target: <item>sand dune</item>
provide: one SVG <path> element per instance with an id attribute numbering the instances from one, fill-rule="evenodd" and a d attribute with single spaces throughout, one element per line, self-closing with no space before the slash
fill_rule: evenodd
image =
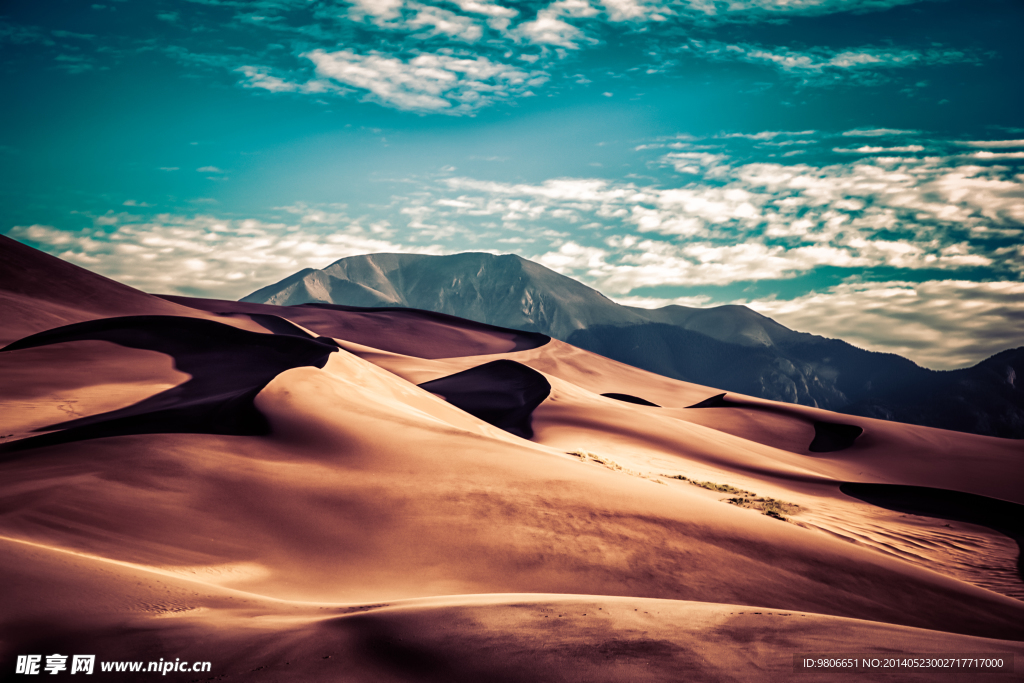
<path id="1" fill-rule="evenodd" d="M 34 652 L 104 651 L 112 659 L 158 658 L 213 661 L 229 672 L 228 680 L 459 681 L 785 680 L 793 675 L 792 656 L 779 647 L 810 653 L 840 650 L 884 656 L 895 651 L 1024 654 L 1020 642 L 972 637 L 794 611 L 725 604 L 587 595 L 519 594 L 468 595 L 328 606 L 272 600 L 188 578 L 1 539 L 0 566 L 19 595 L 33 596 L 56 584 L 64 609 L 63 629 L 28 630 Z M 36 601 L 23 600 L 9 604 L 11 618 L 25 624 L 50 616 Z M 889 674 L 873 672 L 871 680 L 935 681 L 935 672 Z M 800 673 L 800 680 L 835 681 L 835 674 Z M 1009 679 L 988 673 L 985 680 Z"/>
<path id="2" fill-rule="evenodd" d="M 543 375 L 528 367 L 510 360 L 496 360 L 444 377 L 420 384 L 419 387 L 442 397 L 449 403 L 486 422 L 525 439 L 533 438 L 533 431 L 531 426 L 533 410 L 549 396 L 551 387 Z"/>
<path id="3" fill-rule="evenodd" d="M 813 453 L 833 452 L 843 450 L 852 446 L 854 442 L 863 432 L 863 428 L 859 426 L 823 420 L 811 420 L 814 431 L 814 437 L 807 449 Z M 721 408 L 744 408 L 758 410 L 773 413 L 780 413 L 788 417 L 790 423 L 801 420 L 797 413 L 781 406 L 754 404 L 746 404 L 728 399 L 725 392 L 688 407 L 692 409 Z"/>
<path id="4" fill-rule="evenodd" d="M 124 408 L 39 427 L 35 430 L 49 433 L 0 444 L 0 454 L 78 440 L 130 434 L 177 432 L 227 434 L 262 434 L 268 431 L 265 419 L 253 406 L 253 399 L 265 385 L 284 370 L 303 365 L 323 366 L 336 345 L 309 338 L 294 326 L 284 327 L 281 334 L 258 334 L 207 320 L 164 316 L 130 316 L 77 323 L 35 334 L 8 345 L 1 351 L 6 353 L 77 341 L 106 341 L 126 348 L 154 351 L 171 356 L 177 370 L 191 375 L 187 381 Z"/>
<path id="5" fill-rule="evenodd" d="M 104 660 L 208 659 L 218 680 L 473 681 L 787 680 L 796 654 L 926 652 L 1024 654 L 1024 585 L 1018 569 L 1024 451 L 1019 442 L 889 423 L 756 399 L 656 376 L 543 337 L 408 310 L 305 306 L 290 308 L 131 294 L 131 306 L 119 307 L 122 286 L 93 281 L 92 308 L 62 294 L 73 325 L 53 314 L 54 288 L 41 295 L 38 319 L 29 305 L 9 309 L 15 328 L 32 332 L 2 351 L 0 510 L 1 647 L 4 667 L 19 653 L 94 652 Z M 928 672 L 872 673 L 844 673 L 849 680 L 936 680 Z M 800 679 L 835 680 L 835 674 L 810 673 Z"/>
<path id="6" fill-rule="evenodd" d="M 398 308 L 364 308 L 327 304 L 309 304 L 285 308 L 270 305 L 241 302 L 229 302 L 168 296 L 162 298 L 213 313 L 224 312 L 241 313 L 257 319 L 262 315 L 279 316 L 286 311 L 288 319 L 321 335 L 369 345 L 379 349 L 422 358 L 442 358 L 454 356 L 476 356 L 535 348 L 548 342 L 550 338 L 543 334 L 510 330 L 435 312 Z"/>
<path id="7" fill-rule="evenodd" d="M 963 492 L 924 487 L 861 483 L 844 483 L 839 487 L 843 493 L 877 506 L 918 516 L 926 516 L 944 520 L 964 522 L 987 527 L 1012 539 L 1017 543 L 1019 549 L 1024 550 L 1024 505 Z M 1018 556 L 1018 575 L 1024 580 L 1024 556 Z"/>

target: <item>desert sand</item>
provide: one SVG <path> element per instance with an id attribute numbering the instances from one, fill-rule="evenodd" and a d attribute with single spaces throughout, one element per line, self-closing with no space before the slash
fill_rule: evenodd
<path id="1" fill-rule="evenodd" d="M 1015 673 L 985 673 L 983 680 L 1019 680 L 1024 673 L 1024 591 L 1020 555 L 1024 501 L 1024 443 L 880 421 L 746 397 L 651 374 L 544 337 L 412 310 L 266 305 L 146 295 L 0 237 L 0 310 L 5 348 L 0 353 L 0 664 L 10 676 L 18 654 L 96 654 L 98 660 L 206 660 L 211 673 L 168 673 L 173 680 L 274 681 L 573 681 L 978 680 L 977 671 L 794 672 L 795 654 L 993 653 L 1016 658 Z"/>

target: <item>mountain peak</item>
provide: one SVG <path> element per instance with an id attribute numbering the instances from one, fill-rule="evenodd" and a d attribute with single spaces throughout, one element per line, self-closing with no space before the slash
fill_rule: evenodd
<path id="1" fill-rule="evenodd" d="M 598 325 L 623 326 L 650 323 L 662 323 L 685 328 L 727 343 L 750 347 L 769 347 L 801 338 L 805 341 L 817 338 L 793 331 L 746 307 L 730 305 L 704 309 L 672 305 L 652 310 L 619 305 L 591 287 L 518 255 L 468 252 L 449 255 L 428 255 L 401 253 L 375 253 L 342 258 L 321 270 L 307 269 L 242 298 L 242 302 L 294 305 L 319 302 L 368 307 L 405 307 L 440 312 L 494 325 L 543 333 L 565 341 L 575 332 Z"/>
<path id="2" fill-rule="evenodd" d="M 370 307 L 397 306 L 441 312 L 486 323 L 545 333 L 562 339 L 592 324 L 631 324 L 644 320 L 635 310 L 616 304 L 594 289 L 517 255 L 466 252 L 452 255 L 432 255 L 381 253 L 342 258 L 321 270 L 303 271 L 243 298 L 244 302 L 290 305 L 318 302 Z"/>

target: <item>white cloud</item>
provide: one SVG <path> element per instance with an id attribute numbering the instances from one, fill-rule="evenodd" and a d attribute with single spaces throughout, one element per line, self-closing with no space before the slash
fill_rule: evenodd
<path id="1" fill-rule="evenodd" d="M 920 145 L 907 145 L 905 146 L 882 147 L 878 146 L 863 146 L 856 148 L 833 148 L 833 152 L 845 154 L 885 154 L 921 152 L 926 149 Z"/>
<path id="2" fill-rule="evenodd" d="M 1020 148 L 1024 147 L 1024 140 L 992 140 L 988 141 L 957 141 L 953 143 L 960 146 L 980 148 L 998 149 L 1003 148 Z"/>
<path id="3" fill-rule="evenodd" d="M 726 139 L 737 138 L 741 138 L 759 141 L 773 140 L 779 137 L 804 136 L 816 134 L 815 130 L 807 130 L 803 131 L 762 131 L 755 133 L 724 133 L 715 137 Z"/>
<path id="4" fill-rule="evenodd" d="M 247 65 L 234 70 L 243 74 L 245 78 L 242 82 L 243 87 L 263 89 L 272 92 L 295 92 L 309 94 L 324 93 L 330 91 L 339 92 L 352 92 L 349 90 L 340 88 L 323 80 L 315 79 L 302 83 L 288 80 L 272 74 L 270 68 Z"/>
<path id="5" fill-rule="evenodd" d="M 928 64 L 978 63 L 978 59 L 975 55 L 962 51 L 937 47 L 925 50 L 894 49 L 869 46 L 843 50 L 815 47 L 802 50 L 795 50 L 779 47 L 770 48 L 751 44 L 729 44 L 713 41 L 690 40 L 688 47 L 697 54 L 716 61 L 739 61 L 770 66 L 786 74 L 802 78 L 807 82 L 831 79 L 886 69 Z"/>
<path id="6" fill-rule="evenodd" d="M 802 164 L 753 163 L 729 166 L 706 156 L 704 178 L 720 182 L 710 185 L 698 181 L 683 188 L 663 190 L 658 195 L 657 209 L 664 218 L 683 215 L 715 224 L 732 221 L 750 232 L 760 227 L 773 236 L 791 236 L 813 241 L 848 240 L 857 232 L 903 229 L 930 239 L 937 223 L 955 231 L 969 232 L 1001 227 L 1014 231 L 1024 227 L 1021 196 L 1024 191 L 1024 181 L 1003 169 L 980 166 L 958 166 L 940 158 L 880 158 L 820 167 Z M 678 167 L 680 159 L 670 153 L 664 160 Z"/>
<path id="7" fill-rule="evenodd" d="M 756 241 L 725 245 L 705 243 L 674 244 L 662 241 L 619 236 L 607 239 L 607 248 L 585 246 L 572 242 L 563 243 L 558 249 L 536 255 L 535 260 L 563 274 L 583 278 L 611 296 L 624 298 L 636 288 L 697 285 L 715 285 L 738 281 L 783 279 L 817 264 L 822 255 L 803 250 L 787 251 L 783 246 L 769 246 Z"/>
<path id="8" fill-rule="evenodd" d="M 725 0 L 724 2 L 716 0 L 683 0 L 679 3 L 682 9 L 722 20 L 747 21 L 769 20 L 775 15 L 821 15 L 839 12 L 866 12 L 882 10 L 901 5 L 914 3 L 919 0 L 840 0 Z"/>
<path id="9" fill-rule="evenodd" d="M 671 12 L 668 7 L 659 5 L 655 3 L 639 2 L 635 0 L 601 0 L 609 19 L 614 22 L 634 21 L 638 22 L 651 21 L 664 21 Z"/>
<path id="10" fill-rule="evenodd" d="M 511 7 L 493 0 L 448 0 L 444 3 L 415 0 L 346 0 L 342 2 L 264 0 L 233 16 L 234 23 L 276 32 L 274 49 L 289 48 L 282 36 L 292 35 L 291 48 L 314 61 L 318 78 L 298 77 L 280 62 L 273 67 L 250 64 L 239 66 L 236 53 L 199 54 L 174 46 L 162 50 L 187 65 L 233 69 L 241 74 L 241 86 L 275 93 L 346 94 L 354 87 L 382 105 L 423 113 L 468 113 L 499 100 L 536 95 L 532 88 L 550 81 L 548 75 L 570 52 L 603 43 L 610 25 L 626 25 L 647 32 L 657 23 L 671 24 L 677 30 L 650 34 L 653 49 L 676 51 L 680 33 L 696 19 L 701 23 L 724 21 L 776 21 L 782 14 L 819 14 L 884 8 L 905 0 L 554 0 L 540 5 Z M 829 81 L 839 77 L 870 81 L 879 69 L 921 64 L 978 62 L 976 54 L 938 47 L 916 50 L 870 46 L 839 50 L 817 47 L 804 49 L 690 40 L 684 48 L 708 58 L 764 64 L 809 83 Z M 543 70 L 529 73 L 504 64 L 503 76 L 476 78 L 458 67 L 458 61 L 500 66 L 499 60 L 538 60 Z M 419 68 L 416 62 L 425 58 L 435 61 L 433 74 Z M 638 64 L 615 66 L 621 76 Z M 245 3 L 226 1 L 219 3 L 241 8 Z M 534 54 L 515 54 L 525 46 Z M 669 67 L 671 60 L 647 73 Z M 458 83 L 450 84 L 453 72 Z"/>
<path id="11" fill-rule="evenodd" d="M 445 9 L 417 3 L 409 3 L 409 7 L 415 10 L 415 14 L 405 23 L 410 30 L 430 29 L 428 35 L 444 35 L 454 39 L 470 43 L 478 41 L 483 36 L 483 29 L 473 18 L 460 15 Z"/>
<path id="12" fill-rule="evenodd" d="M 374 52 L 362 56 L 346 49 L 335 52 L 316 50 L 304 55 L 314 63 L 319 76 L 363 90 L 367 98 L 394 108 L 413 111 L 469 114 L 496 101 L 526 94 L 530 88 L 543 84 L 549 78 L 542 72 L 526 72 L 512 66 L 489 60 L 485 57 L 461 58 L 445 54 L 421 54 L 408 61 Z"/>
<path id="13" fill-rule="evenodd" d="M 500 18 L 512 18 L 518 14 L 518 10 L 502 6 L 494 3 L 486 2 L 481 2 L 477 0 L 452 0 L 461 10 L 465 12 Z"/>
<path id="14" fill-rule="evenodd" d="M 527 42 L 538 45 L 556 46 L 574 50 L 585 44 L 593 41 L 585 36 L 580 29 L 562 20 L 557 13 L 549 9 L 539 11 L 534 20 L 522 23 L 515 29 L 515 35 Z"/>
<path id="15" fill-rule="evenodd" d="M 368 231 L 353 225 L 313 231 L 300 224 L 275 223 L 256 220 L 225 220 L 209 215 L 189 216 L 162 214 L 144 221 L 134 216 L 115 216 L 112 220 L 99 222 L 95 228 L 70 232 L 43 225 L 21 226 L 12 229 L 10 235 L 17 239 L 32 242 L 61 258 L 147 292 L 236 299 L 307 267 L 323 267 L 342 257 L 378 252 L 440 253 L 439 246 L 419 247 L 385 240 L 372 228 Z M 99 223 L 117 225 L 113 230 Z"/>
<path id="16" fill-rule="evenodd" d="M 714 174 L 716 169 L 721 167 L 723 161 L 727 159 L 726 154 L 703 152 L 674 152 L 661 157 L 663 161 L 672 165 L 678 173 L 703 174 L 708 178 L 708 174 Z"/>
<path id="17" fill-rule="evenodd" d="M 1012 152 L 1000 152 L 978 151 L 967 155 L 963 155 L 967 158 L 989 161 L 998 160 L 1024 159 L 1024 151 Z"/>
<path id="18" fill-rule="evenodd" d="M 378 28 L 388 31 L 413 33 L 427 31 L 417 34 L 417 38 L 441 36 L 468 43 L 479 41 L 488 25 L 500 32 L 519 11 L 491 3 L 468 0 L 453 3 L 467 14 L 461 14 L 442 7 L 409 0 L 353 0 L 348 16 L 357 21 L 368 20 Z"/>
<path id="19" fill-rule="evenodd" d="M 404 4 L 404 0 L 350 0 L 352 6 L 351 13 L 354 17 L 359 18 L 363 16 L 369 16 L 379 21 L 394 19 L 399 17 Z"/>
<path id="20" fill-rule="evenodd" d="M 586 271 L 595 270 L 599 272 L 607 267 L 605 260 L 608 252 L 599 248 L 582 246 L 574 242 L 567 242 L 556 250 L 543 254 L 535 260 L 540 263 L 558 272 L 574 272 L 582 270 Z"/>
<path id="21" fill-rule="evenodd" d="M 660 308 L 671 305 L 675 305 L 687 307 L 705 307 L 711 303 L 711 297 L 704 295 L 691 296 L 670 298 L 665 299 L 652 297 L 636 296 L 612 297 L 615 302 L 622 305 L 646 309 L 651 309 Z"/>
<path id="22" fill-rule="evenodd" d="M 535 196 L 548 200 L 583 203 L 591 206 L 611 201 L 641 201 L 645 196 L 632 185 L 617 185 L 602 179 L 580 178 L 568 178 L 550 179 L 539 185 L 519 184 L 511 184 L 465 178 L 449 178 L 444 180 L 444 184 L 452 189 L 481 191 L 492 195 Z"/>
<path id="23" fill-rule="evenodd" d="M 872 156 L 824 166 L 772 163 L 733 163 L 725 154 L 706 152 L 668 152 L 661 161 L 686 174 L 680 186 L 641 185 L 590 178 L 558 178 L 535 184 L 502 183 L 457 177 L 440 179 L 441 195 L 431 198 L 431 220 L 471 226 L 475 221 L 496 220 L 506 230 L 520 230 L 522 225 L 588 225 L 588 234 L 578 232 L 570 239 L 536 239 L 533 255 L 552 268 L 580 277 L 613 295 L 625 296 L 638 287 L 722 285 L 735 282 L 794 278 L 825 266 L 844 268 L 958 271 L 967 268 L 994 268 L 1003 273 L 1024 273 L 1024 249 L 1008 249 L 1005 239 L 1024 239 L 1024 177 L 1003 166 L 962 165 L 956 158 Z"/>
<path id="24" fill-rule="evenodd" d="M 974 282 L 954 280 L 936 280 L 916 283 L 899 282 L 845 283 L 821 292 L 813 292 L 789 301 L 763 300 L 739 302 L 793 329 L 841 339 L 869 350 L 899 354 L 932 369 L 951 369 L 970 366 L 1000 351 L 1024 344 L 1024 316 L 1020 315 L 1020 303 L 1024 298 L 1024 282 Z"/>
<path id="25" fill-rule="evenodd" d="M 601 13 L 587 0 L 555 0 L 547 8 L 553 15 L 570 17 L 575 18 L 589 18 L 598 16 Z"/>
<path id="26" fill-rule="evenodd" d="M 874 137 L 918 134 L 918 131 L 911 130 L 891 129 L 887 128 L 865 129 L 862 128 L 849 130 L 842 133 L 843 136 L 864 137 Z"/>

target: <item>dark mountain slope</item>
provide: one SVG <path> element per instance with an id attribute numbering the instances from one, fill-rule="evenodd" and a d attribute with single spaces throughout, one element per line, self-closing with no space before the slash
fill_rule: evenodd
<path id="1" fill-rule="evenodd" d="M 1024 371 L 1024 347 L 1005 351 L 971 368 L 952 371 L 935 371 L 923 368 L 903 357 L 863 350 L 840 340 L 817 338 L 810 342 L 787 342 L 772 346 L 748 347 L 718 341 L 700 333 L 656 323 L 623 327 L 599 326 L 573 333 L 567 341 L 571 344 L 665 376 L 768 399 L 814 406 L 845 413 L 966 432 L 1013 438 L 1024 438 L 1024 393 L 1018 379 Z"/>

